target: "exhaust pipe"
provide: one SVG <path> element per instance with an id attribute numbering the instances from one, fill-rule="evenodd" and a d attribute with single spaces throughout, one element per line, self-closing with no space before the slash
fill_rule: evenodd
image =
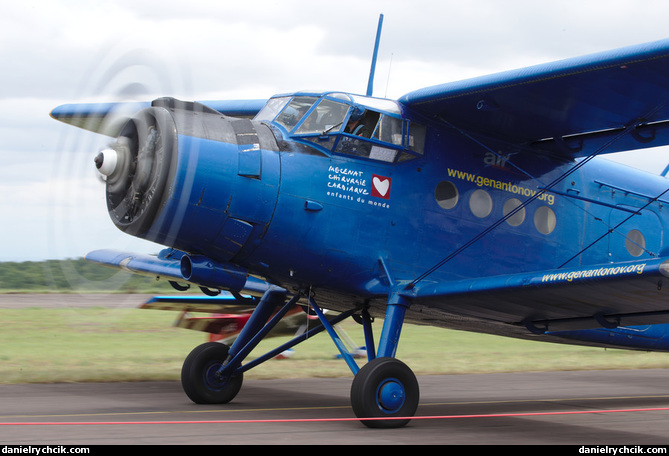
<path id="1" fill-rule="evenodd" d="M 186 281 L 208 287 L 233 291 L 241 291 L 245 287 L 247 280 L 247 275 L 245 270 L 234 265 L 221 263 L 216 262 L 204 256 L 197 255 L 195 256 L 185 255 L 181 258 L 180 267 L 182 276 Z"/>

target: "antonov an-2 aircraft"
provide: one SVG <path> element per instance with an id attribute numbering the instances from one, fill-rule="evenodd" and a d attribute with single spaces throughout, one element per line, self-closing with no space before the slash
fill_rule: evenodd
<path id="1" fill-rule="evenodd" d="M 669 181 L 666 170 L 654 176 L 599 157 L 607 153 L 669 145 L 669 39 L 417 90 L 394 100 L 371 97 L 373 70 L 365 96 L 335 91 L 279 94 L 267 100 L 185 102 L 166 97 L 139 105 L 130 119 L 107 121 L 116 104 L 63 104 L 51 112 L 54 119 L 116 138 L 94 161 L 106 181 L 106 200 L 111 221 L 124 232 L 166 246 L 156 257 L 103 249 L 87 254 L 89 260 L 143 274 L 164 277 L 180 290 L 192 284 L 210 295 L 225 289 L 236 297 L 235 304 L 254 311 L 232 346 L 210 341 L 194 349 L 184 362 L 181 381 L 188 397 L 196 403 L 228 403 L 240 391 L 244 372 L 321 331 L 327 330 L 354 374 L 350 396 L 354 414 L 368 427 L 401 427 L 413 418 L 419 402 L 419 386 L 412 370 L 395 357 L 403 324 L 412 323 L 544 341 L 669 351 Z M 252 348 L 296 305 L 319 316 L 323 324 L 254 360 L 245 361 Z M 333 326 L 351 316 L 362 325 L 369 360 L 360 368 L 348 353 Z M 373 319 L 384 319 L 378 341 L 373 339 Z M 339 315 L 324 318 L 324 308 Z"/>

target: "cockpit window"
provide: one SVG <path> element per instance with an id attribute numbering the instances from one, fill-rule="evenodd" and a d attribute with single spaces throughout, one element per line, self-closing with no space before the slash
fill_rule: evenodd
<path id="1" fill-rule="evenodd" d="M 394 162 L 398 154 L 399 150 L 369 141 L 367 137 L 385 144 L 402 147 L 403 120 L 398 118 L 358 106 L 353 106 L 344 134 L 338 143 L 335 152 L 350 155 L 354 155 L 387 162 Z"/>
<path id="2" fill-rule="evenodd" d="M 289 131 L 293 129 L 317 100 L 317 97 L 303 96 L 297 96 L 292 99 L 276 119 L 275 122 L 276 122 L 284 127 Z"/>
<path id="3" fill-rule="evenodd" d="M 403 124 L 402 120 L 397 118 L 386 115 L 382 115 L 375 129 L 373 136 L 374 139 L 395 145 L 400 146 L 402 145 L 403 131 Z"/>
<path id="4" fill-rule="evenodd" d="M 425 127 L 403 118 L 399 105 L 391 100 L 380 99 L 332 92 L 319 95 L 305 94 L 290 96 L 280 96 L 270 99 L 265 107 L 256 115 L 255 120 L 271 122 L 285 129 L 287 135 L 297 141 L 307 142 L 324 151 L 350 155 L 388 162 L 402 162 L 423 154 L 426 131 Z"/>
<path id="5" fill-rule="evenodd" d="M 359 106 L 353 106 L 349 120 L 346 127 L 345 132 L 356 136 L 367 138 L 371 138 L 380 115 L 380 113 L 365 109 Z"/>
<path id="6" fill-rule="evenodd" d="M 308 116 L 296 131 L 296 134 L 304 135 L 305 134 L 317 134 L 321 135 L 335 133 L 340 131 L 343 125 L 344 120 L 349 107 L 347 104 L 331 100 L 323 99 L 318 105 Z"/>
<path id="7" fill-rule="evenodd" d="M 291 97 L 279 97 L 270 99 L 257 115 L 255 116 L 254 120 L 261 121 L 270 121 L 274 119 L 277 115 L 286 105 L 290 100 Z"/>
<path id="8" fill-rule="evenodd" d="M 425 126 L 419 124 L 412 121 L 409 125 L 409 130 L 407 140 L 407 146 L 411 151 L 422 155 L 423 153 L 425 140 L 426 130 Z"/>

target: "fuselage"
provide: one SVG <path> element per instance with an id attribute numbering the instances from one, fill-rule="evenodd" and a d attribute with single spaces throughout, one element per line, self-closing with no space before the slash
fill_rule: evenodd
<path id="1" fill-rule="evenodd" d="M 121 229 L 184 252 L 264 278 L 288 288 L 312 287 L 360 301 L 388 295 L 390 287 L 420 278 L 427 283 L 618 262 L 668 254 L 669 248 L 663 234 L 669 225 L 669 216 L 663 208 L 667 200 L 651 201 L 667 188 L 667 180 L 598 158 L 575 170 L 578 162 L 499 146 L 490 147 L 442 124 L 414 116 L 395 102 L 336 93 L 300 94 L 273 97 L 254 120 L 229 118 L 206 109 L 169 105 L 152 107 L 162 113 L 161 146 L 175 149 L 168 157 L 157 160 L 169 175 L 138 198 L 134 183 L 123 198 L 109 198 L 112 217 Z M 354 131 L 356 119 L 367 122 L 365 133 Z M 128 200 L 148 200 L 134 208 L 128 217 Z M 137 136 L 137 127 L 125 131 L 127 136 Z M 144 215 L 140 208 L 156 205 Z M 427 276 L 421 275 L 439 263 Z"/>
<path id="2" fill-rule="evenodd" d="M 442 281 L 633 260 L 668 252 L 662 236 L 669 223 L 663 202 L 650 202 L 667 187 L 667 180 L 598 158 L 570 174 L 577 162 L 522 152 L 512 153 L 488 149 L 457 132 L 421 119 L 416 121 L 427 128 L 422 151 L 391 161 L 358 156 L 310 146 L 322 153 L 306 153 L 300 150 L 279 152 L 281 178 L 274 215 L 261 244 L 243 261 L 257 273 L 269 275 L 284 283 L 345 290 L 362 295 L 387 294 L 388 282 L 410 282 L 464 246 L 465 247 L 424 280 Z M 289 142 L 290 132 L 273 124 L 274 133 Z M 293 135 L 292 139 L 307 144 L 315 142 Z M 508 213 L 520 207 L 516 213 L 505 219 Z M 328 138 L 321 141 L 330 147 Z"/>

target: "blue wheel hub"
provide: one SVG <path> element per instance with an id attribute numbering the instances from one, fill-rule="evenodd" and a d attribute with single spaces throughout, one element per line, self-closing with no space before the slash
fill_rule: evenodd
<path id="1" fill-rule="evenodd" d="M 377 390 L 377 402 L 379 406 L 379 409 L 385 413 L 392 414 L 400 410 L 404 403 L 406 398 L 406 395 L 404 387 L 397 379 L 388 379 L 381 383 Z"/>
<path id="2" fill-rule="evenodd" d="M 220 375 L 218 372 L 221 367 L 221 363 L 212 363 L 204 370 L 203 375 L 204 384 L 205 384 L 207 388 L 213 391 L 220 391 L 226 386 L 228 378 Z"/>

